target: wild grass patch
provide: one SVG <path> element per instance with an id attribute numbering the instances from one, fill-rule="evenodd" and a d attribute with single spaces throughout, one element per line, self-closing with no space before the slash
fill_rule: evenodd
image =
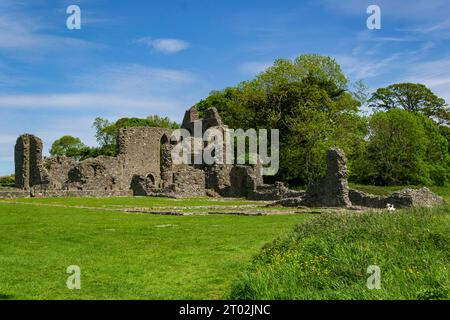
<path id="1" fill-rule="evenodd" d="M 448 299 L 450 295 L 450 274 L 449 270 L 450 254 L 450 206 L 431 209 L 418 209 L 400 210 L 395 213 L 327 214 L 300 224 L 289 235 L 276 239 L 273 243 L 266 245 L 234 283 L 230 295 L 231 299 Z M 367 279 L 372 275 L 367 273 L 367 268 L 372 265 L 379 266 L 381 273 L 381 288 L 370 290 L 367 286 Z"/>

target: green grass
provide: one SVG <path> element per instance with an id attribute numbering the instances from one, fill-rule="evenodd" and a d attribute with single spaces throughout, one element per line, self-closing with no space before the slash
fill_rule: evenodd
<path id="1" fill-rule="evenodd" d="M 297 224 L 312 217 L 307 215 L 282 215 L 262 217 L 254 217 L 223 215 L 201 216 L 164 216 L 144 214 L 129 214 L 111 211 L 91 210 L 22 204 L 0 203 L 0 299 L 213 299 L 224 298 L 234 278 L 243 265 L 269 241 L 275 237 L 288 232 Z M 80 198 L 76 199 L 26 199 L 46 203 L 60 202 L 66 204 L 87 205 L 118 205 L 122 206 L 173 205 L 180 202 L 172 199 L 144 198 L 117 198 L 99 199 Z M 81 290 L 69 290 L 66 286 L 66 267 L 77 264 L 81 269 Z M 206 204 L 219 204 L 223 202 L 201 199 L 183 200 L 183 205 Z M 226 203 L 248 203 L 242 199 Z"/>
<path id="2" fill-rule="evenodd" d="M 179 207 L 198 206 L 224 206 L 247 205 L 261 205 L 261 202 L 244 200 L 245 199 L 219 199 L 203 197 L 183 199 L 162 198 L 154 197 L 121 197 L 99 198 L 83 198 L 80 197 L 76 198 L 33 198 L 13 199 L 14 202 L 49 204 L 55 204 L 71 206 L 84 206 L 102 208 L 129 207 L 163 207 L 168 206 Z M 9 199 L 0 199 L 0 204 L 2 200 L 4 201 L 12 201 Z"/>
<path id="3" fill-rule="evenodd" d="M 277 239 L 271 244 L 266 246 L 234 283 L 230 295 L 231 299 L 450 299 L 450 205 L 442 207 L 431 209 L 416 209 L 400 210 L 395 213 L 375 213 L 335 215 L 324 215 L 298 225 L 293 233 Z M 367 268 L 371 265 L 378 265 L 381 271 L 381 290 L 371 290 L 367 289 Z"/>
<path id="4" fill-rule="evenodd" d="M 449 206 L 431 215 L 428 211 L 399 211 L 394 215 L 376 215 L 359 219 L 354 214 L 346 220 L 341 216 L 293 215 L 259 216 L 212 215 L 167 216 L 109 211 L 105 209 L 132 207 L 176 207 L 181 210 L 200 212 L 211 206 L 221 206 L 225 212 L 230 206 L 253 205 L 262 210 L 263 203 L 238 199 L 218 199 L 202 198 L 180 199 L 133 197 L 114 197 L 110 198 L 58 198 L 0 199 L 0 299 L 209 299 L 254 297 L 261 298 L 356 298 L 372 299 L 387 298 L 441 297 L 446 294 L 448 285 L 449 233 Z M 382 291 L 365 290 L 365 268 L 368 263 L 379 264 L 382 269 Z M 81 266 L 81 290 L 68 290 L 66 268 L 70 265 Z M 283 239 L 266 248 L 278 248 L 276 256 L 266 249 L 252 261 L 264 245 L 279 236 Z M 393 192 L 394 188 L 366 187 L 367 192 L 383 194 Z M 436 192 L 450 201 L 450 190 L 445 188 L 432 188 Z M 300 272 L 289 265 L 310 267 Z M 273 265 L 270 259 L 282 259 Z M 76 206 L 92 207 L 89 211 Z M 281 209 L 267 206 L 266 210 Z M 297 224 L 297 232 L 291 232 Z M 326 276 L 320 272 L 329 272 Z"/>

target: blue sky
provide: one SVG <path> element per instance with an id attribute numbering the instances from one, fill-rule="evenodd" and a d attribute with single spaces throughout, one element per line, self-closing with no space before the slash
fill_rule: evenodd
<path id="1" fill-rule="evenodd" d="M 362 78 L 371 90 L 397 82 L 408 81 L 424 83 L 450 103 L 450 2 L 445 0 L 391 1 L 340 0 L 290 1 L 247 1 L 243 0 L 209 1 L 77 0 L 0 0 L 0 175 L 12 173 L 14 166 L 13 148 L 17 136 L 23 133 L 32 133 L 44 139 L 46 153 L 54 140 L 66 134 L 80 137 L 86 144 L 95 145 L 94 132 L 91 126 L 95 117 L 100 116 L 113 120 L 125 116 L 143 117 L 158 114 L 180 121 L 185 110 L 207 95 L 211 90 L 223 88 L 251 78 L 279 57 L 292 58 L 305 53 L 318 53 L 335 57 L 352 82 Z M 381 7 L 381 30 L 368 30 L 366 26 L 366 9 L 371 3 Z M 81 30 L 67 30 L 66 25 L 66 8 L 73 3 L 81 8 Z"/>

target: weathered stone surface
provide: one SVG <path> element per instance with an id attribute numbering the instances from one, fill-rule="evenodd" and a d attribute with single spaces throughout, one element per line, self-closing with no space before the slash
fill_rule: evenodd
<path id="1" fill-rule="evenodd" d="M 170 140 L 173 131 L 168 129 L 144 127 L 133 127 L 119 130 L 117 142 L 118 153 L 117 157 L 110 157 L 102 156 L 78 162 L 72 159 L 61 157 L 42 159 L 42 141 L 37 137 L 30 135 L 24 135 L 18 138 L 15 151 L 16 161 L 16 184 L 18 188 L 29 191 L 34 194 L 49 194 L 53 192 L 63 194 L 70 192 L 85 192 L 90 195 L 110 193 L 127 193 L 131 192 L 137 195 L 194 196 L 205 195 L 207 189 L 209 194 L 215 193 L 221 196 L 234 196 L 245 197 L 254 192 L 263 184 L 260 165 L 254 166 L 239 166 L 227 164 L 221 165 L 180 165 L 172 163 L 171 154 L 173 146 Z M 203 132 L 210 128 L 217 129 L 222 132 L 228 130 L 215 108 L 207 110 L 205 117 L 200 119 L 198 113 L 194 107 L 186 111 L 182 127 L 192 132 L 196 121 L 201 121 Z M 280 192 L 276 186 L 275 193 Z M 203 144 L 200 138 L 197 142 Z"/>
<path id="2" fill-rule="evenodd" d="M 304 201 L 303 197 L 299 196 L 300 197 L 287 198 L 279 200 L 273 203 L 273 205 L 280 205 L 286 207 L 304 207 Z"/>
<path id="3" fill-rule="evenodd" d="M 150 173 L 155 179 L 155 183 L 158 187 L 161 181 L 161 148 L 171 137 L 172 131 L 168 129 L 145 127 L 133 127 L 133 128 L 120 129 L 118 139 L 118 161 L 122 169 L 121 176 L 115 178 L 119 180 L 120 189 L 129 189 L 133 178 L 136 175 L 148 176 Z"/>
<path id="4" fill-rule="evenodd" d="M 104 156 L 100 156 L 96 158 L 92 158 L 78 163 L 68 171 L 67 190 L 118 190 L 118 178 L 121 174 L 121 169 L 117 158 Z"/>
<path id="5" fill-rule="evenodd" d="M 54 157 L 52 158 L 45 158 L 43 162 L 43 166 L 47 172 L 49 183 L 48 189 L 58 190 L 59 189 L 65 189 L 68 181 L 68 174 L 71 169 L 77 164 L 77 161 L 71 158 L 65 157 Z"/>
<path id="6" fill-rule="evenodd" d="M 22 190 L 16 191 L 10 190 L 12 191 L 0 191 L 0 199 L 5 199 L 22 198 L 28 198 L 30 197 L 30 193 L 31 192 Z"/>
<path id="7" fill-rule="evenodd" d="M 249 199 L 254 200 L 278 200 L 288 198 L 304 197 L 304 191 L 296 191 L 288 189 L 282 182 L 277 182 L 273 185 L 260 185 L 255 188 L 248 196 Z"/>
<path id="8" fill-rule="evenodd" d="M 204 171 L 200 169 L 196 169 L 192 167 L 189 167 L 184 170 L 181 170 L 173 174 L 173 181 L 172 190 L 175 194 L 188 197 L 199 196 L 206 196 L 205 185 L 205 175 Z"/>
<path id="9" fill-rule="evenodd" d="M 434 193 L 430 190 L 425 187 L 420 189 L 406 189 L 396 192 L 395 192 L 388 197 L 388 203 L 393 204 L 396 208 L 409 207 L 421 207 L 423 206 L 428 207 L 445 203 L 445 201 L 439 196 Z"/>
<path id="10" fill-rule="evenodd" d="M 148 196 L 154 192 L 156 191 L 154 179 L 151 176 L 147 177 L 136 175 L 132 178 L 131 187 L 134 196 Z"/>
<path id="11" fill-rule="evenodd" d="M 28 134 L 24 134 L 17 139 L 15 147 L 15 186 L 28 191 L 31 187 L 45 183 L 45 174 L 43 173 L 42 156 L 43 145 L 42 140 L 35 136 Z"/>
<path id="12" fill-rule="evenodd" d="M 337 148 L 333 148 L 327 151 L 327 172 L 325 176 L 318 181 L 310 183 L 308 186 L 304 200 L 305 205 L 316 207 L 349 207 L 352 205 L 350 201 L 348 193 L 347 170 L 346 164 L 347 160 L 343 150 Z"/>
<path id="13" fill-rule="evenodd" d="M 350 190 L 349 195 L 353 205 L 372 208 L 386 208 L 389 203 L 396 208 L 415 207 L 428 207 L 443 204 L 444 200 L 440 197 L 429 190 L 429 189 L 425 187 L 420 189 L 406 189 L 392 193 L 392 194 L 386 197 L 377 196 L 354 190 Z"/>

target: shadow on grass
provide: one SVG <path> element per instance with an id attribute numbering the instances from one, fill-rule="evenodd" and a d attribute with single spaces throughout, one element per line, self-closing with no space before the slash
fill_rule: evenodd
<path id="1" fill-rule="evenodd" d="M 4 294 L 0 294 L 0 300 L 8 300 L 13 299 L 13 295 Z"/>

